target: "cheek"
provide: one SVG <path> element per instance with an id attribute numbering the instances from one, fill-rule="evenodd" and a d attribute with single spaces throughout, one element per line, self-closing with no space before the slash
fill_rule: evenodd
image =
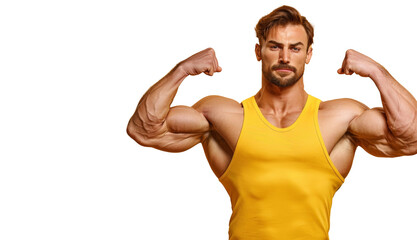
<path id="1" fill-rule="evenodd" d="M 300 65 L 305 65 L 307 61 L 307 56 L 305 55 L 298 57 L 297 58 L 295 62 L 297 65 L 302 66 Z"/>
<path id="2" fill-rule="evenodd" d="M 276 54 L 267 53 L 262 56 L 262 60 L 267 64 L 270 65 L 268 64 L 273 64 L 277 62 L 278 60 L 277 56 L 276 55 Z"/>

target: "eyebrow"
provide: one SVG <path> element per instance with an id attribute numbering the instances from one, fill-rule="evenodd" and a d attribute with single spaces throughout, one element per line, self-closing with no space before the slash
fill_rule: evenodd
<path id="1" fill-rule="evenodd" d="M 271 44 L 281 45 L 285 45 L 282 43 L 280 43 L 273 40 L 269 40 L 268 43 L 269 44 L 273 43 Z M 295 46 L 300 45 L 304 46 L 305 45 L 301 42 L 297 42 L 297 43 L 290 44 L 290 46 Z"/>

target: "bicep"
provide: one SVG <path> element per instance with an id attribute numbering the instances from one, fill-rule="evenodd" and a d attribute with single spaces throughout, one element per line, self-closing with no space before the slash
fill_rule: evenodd
<path id="1" fill-rule="evenodd" d="M 210 124 L 204 116 L 194 108 L 185 106 L 174 106 L 176 107 L 171 107 L 165 120 L 162 124 L 157 135 L 148 139 L 146 146 L 153 147 L 160 150 L 171 152 L 181 152 L 189 149 L 201 142 L 204 136 L 210 129 Z"/>
<path id="2" fill-rule="evenodd" d="M 367 152 L 374 156 L 381 157 L 393 157 L 405 155 L 402 150 L 406 148 L 403 143 L 398 139 L 393 136 L 387 125 L 386 116 L 384 110 L 381 108 L 376 108 L 370 109 L 364 106 L 362 113 L 352 120 L 349 126 L 348 130 L 352 135 L 357 145 L 362 147 Z"/>
<path id="3" fill-rule="evenodd" d="M 203 114 L 196 109 L 192 107 L 184 106 L 176 106 L 171 108 L 168 114 L 166 119 L 166 123 L 167 131 L 174 133 L 203 133 L 209 131 L 209 123 Z"/>

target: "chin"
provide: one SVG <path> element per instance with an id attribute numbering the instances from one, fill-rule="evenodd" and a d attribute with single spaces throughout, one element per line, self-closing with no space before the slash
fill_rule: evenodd
<path id="1" fill-rule="evenodd" d="M 294 78 L 287 79 L 283 79 L 273 78 L 272 79 L 268 79 L 268 81 L 277 86 L 283 88 L 290 87 L 294 85 L 298 82 L 299 78 L 298 80 Z"/>

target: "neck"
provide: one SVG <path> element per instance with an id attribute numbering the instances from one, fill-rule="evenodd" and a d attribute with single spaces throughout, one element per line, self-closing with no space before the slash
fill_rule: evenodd
<path id="1" fill-rule="evenodd" d="M 262 78 L 262 86 L 258 93 L 255 95 L 255 99 L 259 107 L 263 109 L 263 110 L 272 114 L 286 115 L 288 113 L 295 111 L 301 111 L 306 103 L 308 95 L 304 89 L 303 78 L 299 79 L 299 81 L 293 85 L 288 87 L 282 88 L 275 85 L 264 78 Z"/>

